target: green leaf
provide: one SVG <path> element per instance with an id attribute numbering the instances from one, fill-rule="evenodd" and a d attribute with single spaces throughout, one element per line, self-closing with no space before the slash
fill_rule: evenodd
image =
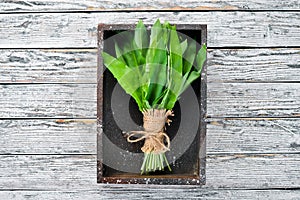
<path id="1" fill-rule="evenodd" d="M 147 30 L 145 26 L 142 21 L 143 20 L 140 20 L 137 25 L 135 29 L 134 36 L 134 45 L 136 48 L 137 53 L 136 53 L 138 56 L 138 60 L 144 60 L 144 59 L 146 55 L 149 41 L 148 36 Z M 140 58 L 144 57 L 143 58 L 143 59 Z"/>
<path id="2" fill-rule="evenodd" d="M 187 40 L 187 38 L 185 41 L 181 42 L 180 46 L 181 44 L 181 46 L 182 53 L 183 55 L 186 50 L 188 45 Z"/>
<path id="3" fill-rule="evenodd" d="M 158 40 L 162 38 L 163 36 L 163 31 L 162 31 L 163 29 L 160 23 L 159 18 L 152 27 L 151 30 L 149 46 L 149 48 L 157 48 Z M 147 55 L 148 57 L 148 54 Z"/>
<path id="4" fill-rule="evenodd" d="M 134 40 L 136 44 L 139 49 L 147 48 L 148 42 L 148 37 L 146 28 L 141 20 L 140 20 L 137 25 L 135 29 L 134 36 Z"/>
<path id="5" fill-rule="evenodd" d="M 166 49 L 168 44 L 169 38 L 170 26 L 169 22 L 166 21 L 162 26 L 163 28 L 163 32 L 164 30 L 163 35 L 163 39 L 166 46 Z"/>
<path id="6" fill-rule="evenodd" d="M 164 86 L 166 82 L 166 76 L 167 52 L 165 47 L 166 45 L 166 29 L 163 28 L 158 19 L 151 29 L 150 43 L 146 58 L 145 72 L 144 76 L 147 81 L 148 79 L 148 89 L 147 93 L 146 98 L 150 105 L 153 106 L 158 102 L 163 92 Z"/>
<path id="7" fill-rule="evenodd" d="M 112 56 L 105 52 L 102 52 L 103 61 L 105 66 L 109 69 L 117 80 L 121 79 L 124 75 L 125 74 L 127 73 L 129 68 L 124 63 Z"/>
<path id="8" fill-rule="evenodd" d="M 115 50 L 117 59 L 121 61 L 125 64 L 126 63 L 123 57 L 123 55 L 120 48 L 119 47 L 117 43 L 115 43 Z"/>
<path id="9" fill-rule="evenodd" d="M 185 81 L 181 89 L 181 94 L 187 89 L 189 85 L 198 78 L 199 78 L 201 74 L 200 75 L 200 71 L 193 71 L 188 75 L 190 76 L 185 77 Z"/>
<path id="10" fill-rule="evenodd" d="M 151 108 L 155 108 L 172 109 L 182 92 L 195 80 L 200 77 L 202 67 L 206 59 L 206 45 L 204 44 L 196 55 L 196 41 L 189 42 L 179 37 L 176 31 L 176 26 L 171 26 L 168 21 L 161 25 L 159 18 L 154 24 L 151 29 L 150 38 L 146 28 L 142 21 L 138 22 L 134 32 L 130 32 L 122 33 L 121 38 L 121 44 L 115 44 L 116 58 L 106 53 L 102 53 L 104 63 L 118 81 L 122 88 L 135 99 L 141 111 Z"/>
<path id="11" fill-rule="evenodd" d="M 160 38 L 156 46 L 159 48 L 149 48 L 146 61 L 146 65 L 149 69 L 149 80 L 150 80 L 149 84 L 148 93 L 146 99 L 149 101 L 150 105 L 154 106 L 153 103 L 157 102 L 161 95 L 166 84 L 167 80 L 167 52 L 164 48 L 164 43 L 163 38 Z"/>
<path id="12" fill-rule="evenodd" d="M 170 32 L 170 59 L 171 63 L 170 63 L 171 68 L 175 70 L 179 73 L 182 73 L 182 51 L 181 46 L 176 29 L 176 27 L 175 30 L 172 30 Z M 174 29 L 174 27 L 172 28 L 173 29 Z"/>
<path id="13" fill-rule="evenodd" d="M 171 89 L 167 89 L 162 101 L 160 105 L 159 106 L 160 109 L 172 109 L 174 106 L 176 102 L 178 97 Z"/>
<path id="14" fill-rule="evenodd" d="M 139 88 L 143 85 L 139 76 L 137 76 L 137 72 L 138 68 L 130 68 L 122 62 L 119 60 L 108 54 L 104 52 L 102 52 L 103 61 L 105 65 L 110 71 L 117 80 L 118 82 L 125 91 L 125 92 L 133 97 L 137 103 L 140 109 L 142 109 L 143 102 L 142 97 L 142 93 Z"/>
<path id="15" fill-rule="evenodd" d="M 175 70 L 172 70 L 170 74 L 169 73 L 170 78 L 170 82 L 167 88 L 168 91 L 164 97 L 161 104 L 163 108 L 170 109 L 172 109 L 172 106 L 174 106 L 180 94 L 182 86 L 182 82 L 184 81 L 182 75 Z"/>
<path id="16" fill-rule="evenodd" d="M 196 57 L 197 68 L 198 72 L 199 70 L 200 72 L 206 59 L 206 53 L 207 49 L 206 51 L 207 48 L 205 43 L 204 43 L 198 53 Z"/>
<path id="17" fill-rule="evenodd" d="M 189 73 L 192 68 L 195 58 L 196 52 L 196 43 L 193 39 L 188 46 L 186 52 L 184 53 L 183 60 L 183 75 L 187 74 L 188 73 Z"/>
<path id="18" fill-rule="evenodd" d="M 198 52 L 196 58 L 196 62 L 197 64 L 195 68 L 197 69 L 195 71 L 191 71 L 188 75 L 188 71 L 187 74 L 185 74 L 189 76 L 184 76 L 184 83 L 181 90 L 181 93 L 186 90 L 189 85 L 195 80 L 201 76 L 201 71 L 204 63 L 206 59 L 206 46 L 204 43 L 201 48 Z"/>
<path id="19" fill-rule="evenodd" d="M 144 55 L 143 54 L 143 49 L 139 49 L 136 45 L 134 41 L 133 45 L 134 53 L 136 55 L 134 55 L 136 59 L 137 63 L 137 67 L 138 66 L 144 65 L 146 60 L 145 59 Z"/>
<path id="20" fill-rule="evenodd" d="M 168 70 L 168 75 L 167 73 L 168 78 L 167 91 L 161 102 L 160 108 L 161 107 L 168 109 L 172 109 L 175 104 L 176 103 L 179 92 L 180 92 L 182 75 L 182 46 L 185 48 L 186 45 L 185 42 L 181 43 L 177 34 L 175 26 L 170 26 L 169 29 L 170 29 L 169 34 L 170 34 L 169 49 Z"/>
<path id="21" fill-rule="evenodd" d="M 123 57 L 126 62 L 127 66 L 131 68 L 137 67 L 139 66 L 134 50 L 133 46 L 130 44 L 125 44 L 124 46 Z"/>

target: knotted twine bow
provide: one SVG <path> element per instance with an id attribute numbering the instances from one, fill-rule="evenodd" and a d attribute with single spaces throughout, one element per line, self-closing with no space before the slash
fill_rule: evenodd
<path id="1" fill-rule="evenodd" d="M 143 113 L 143 120 L 144 124 L 143 125 L 144 131 L 133 131 L 129 132 L 132 133 L 127 137 L 127 141 L 131 143 L 134 143 L 142 140 L 145 139 L 144 146 L 140 149 L 145 153 L 150 153 L 150 152 L 158 154 L 163 153 L 170 150 L 170 139 L 168 135 L 164 132 L 165 124 L 166 122 L 169 126 L 172 121 L 167 117 L 171 116 L 175 116 L 171 110 L 159 109 L 150 109 L 144 112 Z M 137 137 L 137 139 L 130 139 L 133 137 Z M 165 146 L 164 139 L 166 140 L 166 144 Z"/>

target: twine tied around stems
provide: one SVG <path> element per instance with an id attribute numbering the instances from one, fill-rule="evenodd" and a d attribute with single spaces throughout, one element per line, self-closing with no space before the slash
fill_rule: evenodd
<path id="1" fill-rule="evenodd" d="M 175 116 L 171 110 L 159 109 L 148 109 L 147 111 L 143 112 L 143 120 L 144 124 L 143 125 L 144 131 L 131 131 L 129 136 L 127 137 L 127 141 L 131 143 L 139 142 L 140 141 L 144 139 L 145 139 L 144 146 L 140 149 L 145 153 L 153 153 L 157 154 L 164 153 L 170 150 L 170 139 L 168 135 L 164 132 L 165 124 L 166 122 L 169 126 L 172 121 L 167 117 L 171 116 Z M 132 137 L 136 137 L 136 139 L 131 139 Z M 166 144 L 163 142 L 166 141 Z"/>

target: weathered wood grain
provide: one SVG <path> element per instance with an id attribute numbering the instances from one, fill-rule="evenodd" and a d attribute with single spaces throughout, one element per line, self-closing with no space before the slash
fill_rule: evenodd
<path id="1" fill-rule="evenodd" d="M 279 120 L 269 119 L 258 119 L 224 120 L 210 119 L 212 120 L 207 127 L 207 153 L 211 154 L 223 152 L 232 152 L 236 153 L 241 152 L 245 153 L 248 152 L 252 153 L 281 152 L 300 152 L 300 119 L 283 119 Z"/>
<path id="2" fill-rule="evenodd" d="M 69 191 L 90 189 L 102 186 L 96 184 L 96 155 L 84 155 L 62 156 L 56 155 L 50 156 L 40 155 L 24 156 L 26 155 L 12 156 L 0 156 L 1 161 L 0 180 L 0 188 L 3 190 L 15 189 L 36 190 L 69 190 Z M 207 184 L 203 187 L 212 189 L 217 188 L 265 189 L 272 188 L 295 188 L 300 186 L 300 170 L 299 166 L 300 158 L 300 154 L 295 154 L 283 155 L 277 154 L 255 155 L 246 155 L 243 154 L 239 155 L 208 156 L 207 161 Z M 149 190 L 147 186 L 141 189 L 145 191 Z M 128 191 L 133 191 L 134 189 L 128 187 Z M 157 186 L 153 188 L 161 188 Z"/>
<path id="3" fill-rule="evenodd" d="M 0 154 L 96 154 L 96 119 L 86 120 L 61 120 L 63 119 L 45 120 L 41 119 L 39 120 L 0 120 L 0 131 L 1 135 L 0 146 Z M 212 119 L 207 126 L 207 154 L 226 153 L 261 153 L 300 152 L 300 119 L 294 119 L 274 120 L 270 119 L 246 120 L 234 120 Z"/>
<path id="4" fill-rule="evenodd" d="M 285 48 L 299 46 L 299 4 L 296 0 L 288 1 L 241 1 L 181 1 L 165 2 L 134 1 L 128 2 L 121 0 L 116 2 L 84 0 L 80 2 L 55 0 L 46 0 L 15 1 L 5 0 L 0 3 L 0 48 L 9 48 L 0 50 L 0 118 L 9 118 L 0 121 L 0 191 L 0 199 L 83 199 L 124 199 L 157 198 L 159 194 L 164 199 L 184 198 L 227 199 L 299 199 L 299 190 L 274 190 L 274 188 L 300 188 L 299 119 L 300 113 L 299 48 Z M 96 126 L 95 122 L 96 110 L 96 28 L 98 23 L 135 23 L 140 17 L 150 24 L 158 17 L 172 22 L 208 24 L 208 47 L 236 47 L 236 49 L 210 49 L 208 67 L 208 115 L 221 118 L 209 118 L 207 145 L 208 152 L 207 167 L 207 184 L 205 188 L 173 186 L 110 186 L 96 184 Z M 174 13 L 154 12 L 100 12 L 108 10 L 135 10 L 136 8 L 147 10 L 174 10 Z M 225 117 L 267 117 L 263 119 L 222 119 Z M 175 10 L 204 10 L 206 12 L 175 12 Z M 255 9 L 263 12 L 240 12 L 235 10 Z M 284 47 L 280 49 L 260 49 L 262 47 Z M 295 117 L 295 118 L 275 119 L 269 117 Z M 259 47 L 259 49 L 243 49 L 240 47 Z M 231 12 L 219 12 L 206 10 L 226 10 Z M 56 118 L 54 119 L 26 119 L 33 118 Z M 25 118 L 15 121 L 14 117 Z M 73 119 L 64 121 L 65 116 Z M 279 12 L 287 9 L 291 12 Z M 34 190 L 48 190 L 46 192 Z M 8 190 L 20 190 L 14 192 Z"/>
<path id="5" fill-rule="evenodd" d="M 300 81 L 300 49 L 280 48 L 282 49 L 214 49 L 208 51 L 208 69 L 207 73 L 208 82 L 279 82 Z"/>
<path id="6" fill-rule="evenodd" d="M 208 115 L 214 117 L 257 117 L 261 116 L 296 117 L 300 116 L 300 83 L 211 83 L 208 84 L 207 111 Z"/>
<path id="7" fill-rule="evenodd" d="M 300 183 L 300 175 L 299 170 L 300 154 L 290 155 L 276 155 L 272 154 L 260 155 L 253 155 L 247 156 L 242 154 L 240 155 L 226 156 L 228 155 L 220 156 L 209 156 L 207 166 L 207 187 L 212 188 L 245 188 L 276 188 L 299 187 Z"/>
<path id="8" fill-rule="evenodd" d="M 69 120 L 58 119 L 54 120 L 0 120 L 0 131 L 1 135 L 0 146 L 0 154 L 79 154 L 95 154 L 97 142 L 96 139 L 96 120 Z"/>
<path id="9" fill-rule="evenodd" d="M 96 83 L 97 65 L 97 49 L 91 49 L 12 49 L 8 50 L 0 50 L 0 83 Z M 210 49 L 208 52 L 208 82 L 277 82 L 300 81 L 300 49 L 290 48 L 280 48 L 278 49 Z"/>
<path id="10" fill-rule="evenodd" d="M 208 24 L 208 47 L 235 47 L 239 46 L 260 47 L 280 46 L 284 47 L 293 46 L 300 46 L 299 33 L 300 12 L 175 12 L 171 13 L 167 12 L 138 12 L 130 13 L 124 12 L 114 13 L 66 13 L 10 14 L 4 14 L 0 15 L 0 48 L 66 48 L 97 47 L 97 24 L 102 23 L 118 24 L 127 23 L 135 23 L 140 19 L 144 19 L 144 23 L 152 23 L 159 17 L 162 21 L 168 20 L 172 23 L 197 24 Z"/>
<path id="11" fill-rule="evenodd" d="M 65 117 L 84 118 L 96 117 L 96 84 L 25 84 L 17 85 L 0 85 L 0 101 L 1 109 L 0 118 L 21 117 L 50 117 L 61 118 Z M 207 108 L 208 116 L 215 117 L 296 117 L 300 116 L 300 83 L 210 83 L 208 86 Z"/>
<path id="12" fill-rule="evenodd" d="M 17 117 L 53 117 L 60 118 L 69 117 L 81 118 L 96 117 L 96 84 L 31 84 L 22 84 L 20 85 L 0 85 L 0 100 L 1 110 L 0 117 L 4 118 Z"/>
<path id="13" fill-rule="evenodd" d="M 120 185 L 116 186 L 98 186 L 98 189 L 91 190 L 67 191 L 0 191 L 0 199 L 9 199 L 20 200 L 27 199 L 36 200 L 45 199 L 49 200 L 61 199 L 82 200 L 107 199 L 121 200 L 128 199 L 134 200 L 146 199 L 163 199 L 167 200 L 180 199 L 190 199 L 213 200 L 236 199 L 251 200 L 255 199 L 274 200 L 298 200 L 300 194 L 300 190 L 227 190 L 219 190 L 189 187 L 185 186 L 180 188 L 171 186 L 152 187 L 148 185 L 146 190 L 144 186 L 138 185 Z"/>
<path id="14" fill-rule="evenodd" d="M 90 185 L 96 184 L 96 156 L 92 155 L 73 156 L 39 155 L 17 156 L 6 156 L 0 156 L 1 163 L 0 168 L 0 189 L 41 189 L 50 190 L 71 189 L 76 186 L 77 189 L 82 188 L 82 189 L 90 187 Z"/>
<path id="15" fill-rule="evenodd" d="M 96 49 L 66 49 L 62 50 L 58 49 L 50 49 L 52 50 L 42 49 L 31 50 L 25 49 L 16 49 L 12 50 L 0 50 L 0 82 L 3 83 L 68 83 L 96 83 L 97 57 Z"/>
<path id="16" fill-rule="evenodd" d="M 0 3 L 0 12 L 10 12 L 27 11 L 31 12 L 48 11 L 66 11 L 70 10 L 72 11 L 76 10 L 89 11 L 105 11 L 112 10 L 116 11 L 121 10 L 187 10 L 269 10 L 295 10 L 299 9 L 299 2 L 296 0 L 287 1 L 289 0 L 278 1 L 274 0 L 266 1 L 268 0 L 253 0 L 249 1 L 241 0 L 223 0 L 219 1 L 207 0 L 203 1 L 189 0 L 184 1 L 180 0 L 172 1 L 164 0 L 156 1 L 138 0 L 128 1 L 124 0 L 110 1 L 112 0 L 105 1 L 95 0 L 97 1 L 88 0 L 74 1 L 52 0 L 32 0 L 28 1 L 16 0 L 5 0 Z"/>

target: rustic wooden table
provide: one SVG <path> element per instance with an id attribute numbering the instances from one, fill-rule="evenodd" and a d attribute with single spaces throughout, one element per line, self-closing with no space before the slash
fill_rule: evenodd
<path id="1" fill-rule="evenodd" d="M 300 34 L 299 29 L 300 23 L 299 0 L 272 0 L 200 1 L 150 1 L 144 0 L 127 2 L 123 0 L 93 1 L 87 0 L 77 1 L 49 0 L 11 1 L 5 0 L 0 3 L 0 133 L 0 199 L 173 199 L 177 198 L 198 199 L 300 199 Z M 141 18 L 147 23 L 152 23 L 158 18 L 176 23 L 208 24 L 208 75 L 207 158 L 207 184 L 201 188 L 197 186 L 117 185 L 96 184 L 96 117 L 97 23 L 134 23 Z"/>

